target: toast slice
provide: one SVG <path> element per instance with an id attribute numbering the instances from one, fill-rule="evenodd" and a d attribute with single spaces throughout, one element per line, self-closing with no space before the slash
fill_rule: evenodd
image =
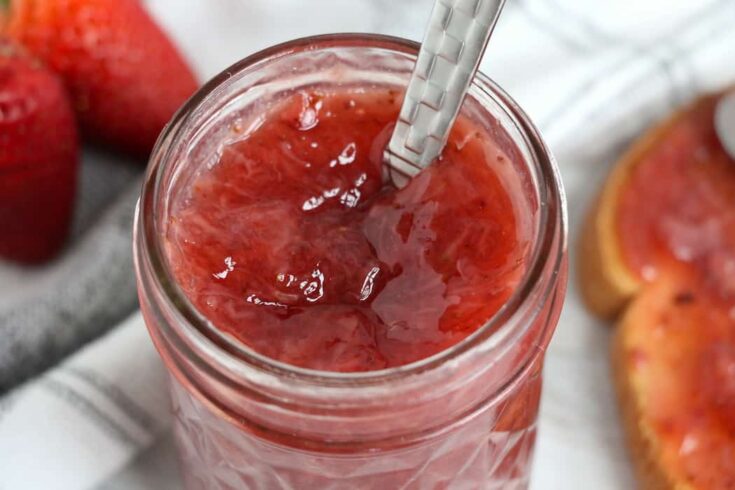
<path id="1" fill-rule="evenodd" d="M 726 156 L 714 134 L 712 119 L 718 95 L 703 97 L 648 132 L 623 157 L 614 168 L 587 219 L 581 238 L 579 277 L 585 302 L 597 316 L 618 320 L 612 348 L 613 371 L 625 429 L 641 489 L 735 489 L 735 267 L 735 221 L 735 163 Z"/>
<path id="2" fill-rule="evenodd" d="M 650 129 L 636 141 L 614 166 L 603 187 L 592 210 L 587 216 L 582 231 L 580 249 L 581 253 L 579 267 L 583 299 L 590 310 L 600 317 L 607 319 L 615 319 L 640 288 L 644 279 L 626 265 L 617 229 L 616 222 L 620 196 L 636 167 L 641 162 L 650 154 L 666 142 L 674 128 L 697 111 L 709 111 L 716 97 L 711 96 L 699 100 L 687 107 L 676 112 L 666 120 Z"/>
<path id="3" fill-rule="evenodd" d="M 641 487 L 647 489 L 701 489 L 714 490 L 735 489 L 735 381 L 728 381 L 728 363 L 735 368 L 735 333 L 723 310 L 715 305 L 707 293 L 695 292 L 696 279 L 692 273 L 668 273 L 646 286 L 626 310 L 615 332 L 612 349 L 615 383 L 629 445 Z"/>

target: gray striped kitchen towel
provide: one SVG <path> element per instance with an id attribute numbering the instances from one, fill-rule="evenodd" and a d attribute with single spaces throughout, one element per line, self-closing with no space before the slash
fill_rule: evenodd
<path id="1" fill-rule="evenodd" d="M 168 425 L 168 396 L 165 388 L 165 372 L 144 327 L 140 313 L 136 313 L 108 334 L 89 344 L 59 365 L 0 399 L 0 488 L 6 490 L 31 490 L 82 489 L 94 486 L 127 462 L 140 448 L 149 445 Z"/>
<path id="2" fill-rule="evenodd" d="M 0 262 L 0 386 L 0 394 L 57 362 L 87 342 L 102 334 L 132 312 L 137 306 L 132 265 L 131 236 L 133 211 L 139 191 L 139 176 L 144 168 L 142 164 L 100 152 L 88 150 L 84 152 L 80 178 L 79 194 L 71 237 L 63 253 L 51 263 L 42 266 L 26 267 Z"/>

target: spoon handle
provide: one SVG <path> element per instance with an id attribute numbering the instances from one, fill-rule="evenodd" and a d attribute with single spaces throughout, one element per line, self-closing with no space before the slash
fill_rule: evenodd
<path id="1" fill-rule="evenodd" d="M 732 159 L 735 160 L 735 90 L 732 90 L 727 93 L 718 101 L 715 112 L 715 127 L 717 135 L 723 147 Z"/>
<path id="2" fill-rule="evenodd" d="M 401 186 L 440 155 L 484 52 L 505 0 L 435 0 L 428 27 L 406 93 L 397 123 L 387 148 L 385 158 L 391 170 L 391 176 L 395 184 Z"/>

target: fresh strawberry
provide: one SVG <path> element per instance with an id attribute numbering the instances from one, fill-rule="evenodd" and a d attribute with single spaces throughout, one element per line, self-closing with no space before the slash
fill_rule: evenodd
<path id="1" fill-rule="evenodd" d="M 22 50 L 7 40 L 0 40 L 0 256 L 25 262 L 37 262 L 49 257 L 58 251 L 67 235 L 73 208 L 78 166 L 78 140 L 73 111 L 61 80 Z"/>
<path id="2" fill-rule="evenodd" d="M 105 144 L 139 156 L 147 156 L 164 126 L 178 108 L 198 88 L 195 77 L 174 46 L 137 0 L 0 0 L 0 5 L 5 4 L 4 15 L 0 12 L 0 31 L 19 41 L 62 77 L 70 93 L 83 133 L 93 141 Z"/>

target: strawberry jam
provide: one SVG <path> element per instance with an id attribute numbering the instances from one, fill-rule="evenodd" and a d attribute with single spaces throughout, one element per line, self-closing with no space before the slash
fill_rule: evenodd
<path id="1" fill-rule="evenodd" d="M 729 298 L 735 307 L 735 163 L 727 154 L 719 141 L 714 129 L 714 109 L 717 97 L 708 97 L 678 118 L 668 129 L 666 136 L 634 167 L 620 198 L 617 225 L 624 257 L 627 263 L 645 279 L 651 280 L 658 269 L 671 260 L 692 264 L 705 276 L 712 289 L 725 299 Z"/>
<path id="2" fill-rule="evenodd" d="M 651 407 L 653 424 L 668 453 L 663 456 L 670 468 L 681 473 L 693 488 L 732 488 L 735 481 L 732 463 L 735 452 L 735 163 L 720 144 L 714 128 L 714 113 L 717 96 L 702 99 L 671 122 L 658 142 L 632 169 L 618 202 L 617 227 L 623 256 L 628 266 L 655 289 L 666 283 L 671 290 L 661 294 L 673 306 L 650 322 L 655 338 L 649 340 L 663 369 L 643 363 L 640 370 L 650 376 L 652 386 L 646 394 L 645 403 Z"/>
<path id="3" fill-rule="evenodd" d="M 526 196 L 514 199 L 511 189 L 522 194 L 509 149 L 504 148 L 467 116 L 459 117 L 442 157 L 400 190 L 384 180 L 383 155 L 403 95 L 387 88 L 332 91 L 316 89 L 294 92 L 248 123 L 239 120 L 231 126 L 237 140 L 221 148 L 213 163 L 200 170 L 187 189 L 172 204 L 165 250 L 177 281 L 192 303 L 219 329 L 268 357 L 307 368 L 344 372 L 378 370 L 417 361 L 452 346 L 486 323 L 511 295 L 523 275 L 531 238 L 531 219 Z"/>

